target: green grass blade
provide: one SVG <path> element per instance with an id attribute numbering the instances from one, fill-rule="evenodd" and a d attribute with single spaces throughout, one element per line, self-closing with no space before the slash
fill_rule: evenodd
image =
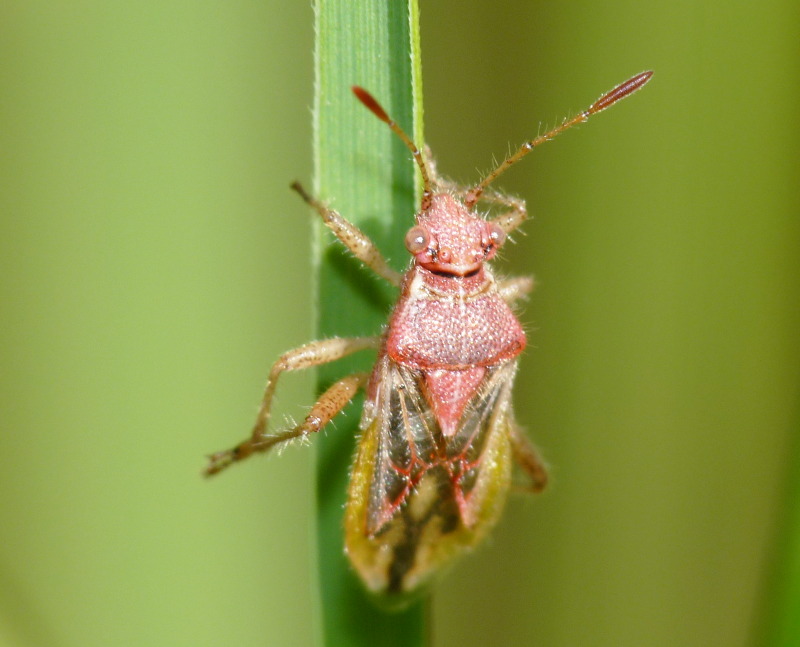
<path id="1" fill-rule="evenodd" d="M 763 631 L 764 644 L 770 647 L 791 647 L 800 644 L 800 443 L 794 441 L 793 446 L 793 463 L 784 502 L 785 508 L 777 544 L 776 557 L 770 576 L 770 586 L 762 606 L 763 612 L 759 629 Z"/>
<path id="2" fill-rule="evenodd" d="M 422 145 L 421 92 L 417 1 L 401 2 L 366 0 L 318 0 L 316 7 L 316 79 L 314 112 L 315 194 L 368 233 L 398 270 L 406 262 L 402 236 L 411 224 L 419 190 L 416 169 L 407 150 L 390 131 L 354 98 L 349 88 L 357 83 L 372 92 L 394 119 Z M 317 443 L 319 575 L 323 641 L 328 646 L 418 646 L 426 643 L 423 603 L 419 602 L 401 613 L 386 614 L 373 604 L 350 569 L 343 553 L 342 511 L 359 415 L 360 398 Z M 317 337 L 371 335 L 379 333 L 396 294 L 394 290 L 368 274 L 319 226 L 314 257 L 319 260 Z M 367 370 L 372 358 L 359 356 L 320 370 L 320 388 L 352 370 Z"/>

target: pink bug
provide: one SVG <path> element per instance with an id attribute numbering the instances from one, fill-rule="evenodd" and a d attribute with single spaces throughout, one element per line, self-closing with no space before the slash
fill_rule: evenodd
<path id="1" fill-rule="evenodd" d="M 406 233 L 405 244 L 414 261 L 404 275 L 392 270 L 369 237 L 293 183 L 295 189 L 353 255 L 381 277 L 400 288 L 400 296 L 382 336 L 315 341 L 283 354 L 272 367 L 252 435 L 232 449 L 213 454 L 205 473 L 209 476 L 255 453 L 261 453 L 287 441 L 319 431 L 364 387 L 367 395 L 360 424 L 361 436 L 351 475 L 344 525 L 347 556 L 368 590 L 399 597 L 415 592 L 457 555 L 477 544 L 497 522 L 509 490 L 513 463 L 519 465 L 530 480 L 529 490 L 540 491 L 547 483 L 546 467 L 515 421 L 510 395 L 519 357 L 526 344 L 525 334 L 510 306 L 533 288 L 530 277 L 495 280 L 488 264 L 504 241 L 527 217 L 525 201 L 485 190 L 499 175 L 539 145 L 642 88 L 654 74 L 648 70 L 607 92 L 582 113 L 526 143 L 468 191 L 439 178 L 416 146 L 367 91 L 354 86 L 355 96 L 398 135 L 410 150 L 421 173 L 424 191 L 415 225 Z M 283 372 L 320 365 L 367 348 L 378 351 L 373 372 L 345 376 L 327 388 L 297 427 L 276 432 L 269 431 L 271 405 L 278 378 Z M 481 200 L 503 211 L 487 220 L 475 211 Z"/>

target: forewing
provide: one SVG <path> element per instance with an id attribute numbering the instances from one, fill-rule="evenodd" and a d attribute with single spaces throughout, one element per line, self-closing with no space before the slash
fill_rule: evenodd
<path id="1" fill-rule="evenodd" d="M 399 365 L 385 357 L 382 365 L 375 409 L 375 424 L 379 425 L 378 443 L 367 511 L 367 532 L 373 536 L 391 519 L 395 512 L 408 496 L 425 470 L 437 461 L 437 439 L 440 435 L 434 415 L 421 389 L 422 372 Z"/>
<path id="2" fill-rule="evenodd" d="M 516 368 L 516 361 L 487 369 L 486 376 L 465 408 L 456 434 L 449 438 L 443 437 L 425 392 L 423 372 L 405 367 L 385 358 L 381 366 L 374 421 L 379 426 L 378 445 L 369 493 L 367 516 L 367 532 L 371 535 L 378 533 L 407 499 L 426 472 L 435 466 L 441 466 L 449 478 L 450 484 L 442 483 L 440 496 L 455 497 L 463 523 L 468 527 L 473 525 L 480 507 L 480 496 L 474 496 L 484 470 L 485 449 L 492 433 L 502 433 L 502 424 L 510 403 L 510 390 Z"/>
<path id="3" fill-rule="evenodd" d="M 475 488 L 480 489 L 481 475 L 488 469 L 486 448 L 493 434 L 505 432 L 509 414 L 511 390 L 516 369 L 516 362 L 512 361 L 489 369 L 480 386 L 465 408 L 456 434 L 447 440 L 446 451 L 446 459 L 454 486 L 454 492 L 464 524 L 470 527 L 475 522 L 480 506 L 480 496 Z"/>

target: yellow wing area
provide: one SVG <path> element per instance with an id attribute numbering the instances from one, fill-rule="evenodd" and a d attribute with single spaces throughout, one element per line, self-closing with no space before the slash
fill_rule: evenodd
<path id="1" fill-rule="evenodd" d="M 512 462 L 510 389 L 517 363 L 511 362 L 492 368 L 465 412 L 456 435 L 445 440 L 425 399 L 422 373 L 399 365 L 384 357 L 380 370 L 380 384 L 373 418 L 363 421 L 364 428 L 352 474 L 345 520 L 345 544 L 350 560 L 370 590 L 400 596 L 414 592 L 457 555 L 477 544 L 496 522 L 501 512 L 510 483 Z"/>

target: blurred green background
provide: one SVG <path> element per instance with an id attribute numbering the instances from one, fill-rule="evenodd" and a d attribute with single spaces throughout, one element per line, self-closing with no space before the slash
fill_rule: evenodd
<path id="1" fill-rule="evenodd" d="M 800 415 L 800 235 L 797 156 L 800 71 L 796 49 L 797 3 L 651 3 L 421 2 L 427 140 L 445 174 L 468 184 L 519 143 L 643 68 L 657 71 L 646 90 L 537 152 L 498 183 L 526 200 L 535 218 L 506 254 L 509 271 L 536 273 L 539 285 L 523 315 L 531 335 L 516 394 L 518 414 L 553 466 L 554 487 L 537 501 L 515 497 L 490 543 L 459 564 L 436 591 L 435 645 L 756 645 L 779 525 L 785 515 L 788 466 Z M 287 183 L 311 177 L 312 13 L 307 2 L 87 2 L 5 2 L 0 5 L 0 331 L 0 529 L 0 644 L 25 646 L 308 645 L 312 643 L 313 583 L 311 451 L 300 447 L 248 464 L 210 483 L 199 478 L 204 455 L 246 435 L 269 365 L 281 352 L 310 338 L 310 218 Z M 292 376 L 282 384 L 277 415 L 298 418 L 312 399 L 312 376 Z"/>

